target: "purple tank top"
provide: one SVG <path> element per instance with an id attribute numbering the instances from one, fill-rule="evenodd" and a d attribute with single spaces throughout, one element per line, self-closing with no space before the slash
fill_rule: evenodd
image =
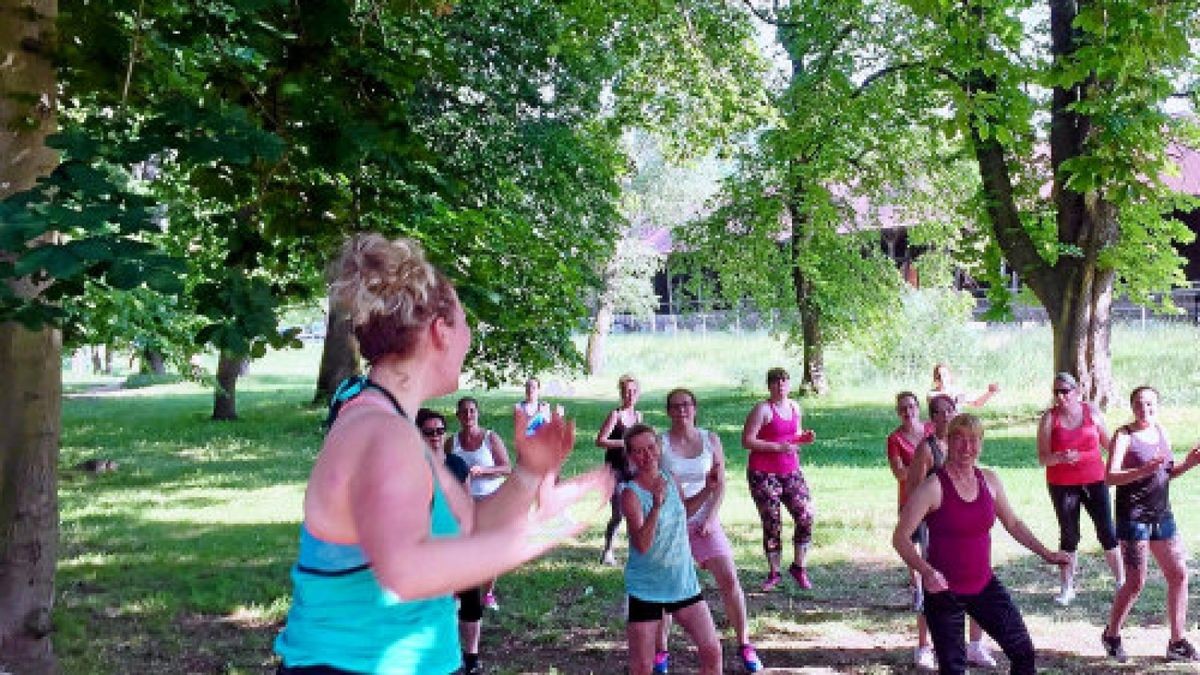
<path id="1" fill-rule="evenodd" d="M 980 593 L 989 582 L 993 574 L 990 565 L 990 531 L 996 520 L 994 499 L 982 473 L 978 468 L 973 469 L 979 485 L 978 494 L 974 501 L 966 502 L 960 496 L 944 468 L 936 472 L 941 486 L 942 496 L 940 507 L 926 516 L 929 536 L 928 563 L 944 575 L 951 591 L 956 594 L 973 595 Z"/>

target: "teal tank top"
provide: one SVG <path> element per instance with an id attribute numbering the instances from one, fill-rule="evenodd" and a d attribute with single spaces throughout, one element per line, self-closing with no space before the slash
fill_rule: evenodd
<path id="1" fill-rule="evenodd" d="M 314 537 L 302 523 L 298 559 L 291 571 L 293 596 L 285 627 L 273 645 L 286 667 L 325 666 L 358 673 L 446 675 L 462 667 L 457 627 L 455 598 L 450 595 L 415 601 L 402 600 L 379 584 L 360 546 L 330 543 Z M 461 531 L 434 473 L 430 515 L 430 534 L 434 537 L 456 537 Z M 395 400 L 391 401 L 399 414 L 408 418 Z M 432 472 L 432 459 L 426 454 Z"/>
<path id="2" fill-rule="evenodd" d="M 631 545 L 625 569 L 625 581 L 627 594 L 647 602 L 670 603 L 688 599 L 700 593 L 700 588 L 695 570 L 686 528 L 686 511 L 673 479 L 660 469 L 668 484 L 667 493 L 659 512 L 654 541 L 644 554 Z M 648 513 L 653 503 L 653 496 L 634 482 L 623 483 L 623 489 L 630 490 L 638 497 L 643 513 Z"/>

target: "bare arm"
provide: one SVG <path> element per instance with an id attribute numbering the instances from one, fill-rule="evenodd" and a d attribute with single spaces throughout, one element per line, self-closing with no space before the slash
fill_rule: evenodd
<path id="1" fill-rule="evenodd" d="M 1107 430 L 1102 411 L 1096 405 L 1089 403 L 1084 404 L 1089 406 L 1093 423 L 1097 429 L 1099 440 L 1100 448 L 1107 451 L 1111 448 L 1112 438 Z"/>
<path id="2" fill-rule="evenodd" d="M 1128 469 L 1122 468 L 1123 462 L 1131 441 L 1131 437 L 1128 431 L 1123 428 L 1118 430 L 1113 438 L 1112 447 L 1108 460 L 1105 480 L 1108 485 L 1113 486 L 1124 485 L 1139 480 L 1156 472 L 1166 458 L 1158 457 L 1139 467 Z"/>
<path id="3" fill-rule="evenodd" d="M 1174 465 L 1170 471 L 1170 475 L 1172 479 L 1182 475 L 1200 463 L 1200 444 L 1198 444 L 1190 449 L 1185 458 L 1184 462 Z"/>
<path id="4" fill-rule="evenodd" d="M 1026 525 L 1018 518 L 1008 502 L 1002 483 L 996 474 L 991 469 L 982 469 L 982 473 L 987 483 L 986 487 L 991 489 L 995 505 L 997 517 L 1005 528 L 1017 541 L 1040 557 L 1048 563 L 1061 565 L 1069 563 L 1069 555 L 1062 552 L 1052 551 L 1043 545 Z M 981 490 L 986 486 L 980 486 Z"/>
<path id="5" fill-rule="evenodd" d="M 761 402 L 752 409 L 745 422 L 742 434 L 742 446 L 747 450 L 759 452 L 776 452 L 783 453 L 796 450 L 798 446 L 794 443 L 766 441 L 757 438 L 763 424 L 768 421 L 768 410 L 769 406 L 767 402 Z"/>
<path id="6" fill-rule="evenodd" d="M 1077 459 L 1077 451 L 1073 449 L 1062 452 L 1056 452 L 1051 449 L 1051 434 L 1053 425 L 1052 412 L 1048 410 L 1043 414 L 1039 424 L 1037 434 L 1037 446 L 1038 460 L 1041 465 L 1047 467 L 1065 463 L 1070 463 Z"/>
<path id="7" fill-rule="evenodd" d="M 726 482 L 725 477 L 725 460 L 722 444 L 718 435 L 714 432 L 708 432 L 713 456 L 713 466 L 710 473 L 714 476 L 714 482 L 711 498 L 711 505 L 709 513 L 709 524 L 715 524 L 724 498 Z"/>
<path id="8" fill-rule="evenodd" d="M 973 407 L 982 407 L 987 404 L 990 399 L 999 391 L 999 385 L 996 383 L 990 383 L 985 391 L 977 398 L 969 402 L 969 405 Z"/>
<path id="9" fill-rule="evenodd" d="M 918 486 L 926 477 L 933 463 L 933 459 L 932 454 L 928 446 L 928 439 L 924 439 L 916 448 L 913 459 L 908 466 L 906 470 L 905 483 L 908 486 Z"/>
<path id="10" fill-rule="evenodd" d="M 902 509 L 892 537 L 893 547 L 908 566 L 922 576 L 926 588 L 932 592 L 938 592 L 948 589 L 943 575 L 929 564 L 922 556 L 911 539 L 915 530 L 930 512 L 940 507 L 941 497 L 941 486 L 937 479 L 932 477 L 917 485 Z"/>
<path id="11" fill-rule="evenodd" d="M 596 446 L 604 449 L 619 449 L 623 448 L 623 440 L 610 440 L 609 438 L 619 419 L 619 410 L 614 410 L 609 413 L 596 436 L 595 443 Z"/>
<path id="12" fill-rule="evenodd" d="M 632 489 L 624 489 L 621 493 L 621 511 L 626 520 L 630 541 L 630 545 L 640 552 L 645 553 L 653 543 L 656 532 L 658 519 L 666 487 L 665 481 L 660 476 L 659 481 L 656 485 L 657 489 L 650 491 L 653 497 L 652 506 L 646 513 L 642 512 L 641 502 Z"/>

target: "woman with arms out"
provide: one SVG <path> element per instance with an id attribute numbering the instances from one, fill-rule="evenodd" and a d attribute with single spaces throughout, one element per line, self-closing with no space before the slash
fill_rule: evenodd
<path id="1" fill-rule="evenodd" d="M 689 547 L 686 521 L 711 497 L 716 479 L 715 472 L 710 472 L 701 491 L 686 500 L 675 478 L 662 469 L 658 436 L 652 427 L 638 423 L 628 430 L 625 438 L 627 461 L 637 469 L 634 478 L 622 484 L 621 503 L 629 537 L 629 556 L 625 568 L 625 580 L 628 597 L 627 637 L 630 675 L 648 675 L 652 673 L 655 642 L 661 620 L 669 614 L 680 624 L 698 649 L 701 675 L 714 675 L 722 672 L 721 647 L 709 609 L 703 598 Z"/>
<path id="2" fill-rule="evenodd" d="M 919 573 L 925 587 L 924 613 L 934 644 L 939 670 L 943 674 L 965 673 L 967 664 L 963 622 L 964 614 L 976 619 L 1008 656 L 1013 674 L 1036 673 L 1034 647 L 1020 613 L 1008 593 L 991 569 L 991 530 L 997 518 L 1015 540 L 1051 564 L 1067 564 L 1068 555 L 1047 549 L 1012 511 L 999 478 L 992 470 L 979 468 L 976 463 L 982 451 L 983 426 L 974 415 L 960 414 L 951 421 L 948 431 L 948 451 L 945 465 L 910 493 L 893 534 L 893 546 L 908 565 Z M 929 540 L 928 560 L 922 557 L 910 538 L 923 520 L 927 524 Z"/>
<path id="3" fill-rule="evenodd" d="M 1181 464 L 1175 464 L 1166 432 L 1157 421 L 1159 398 L 1157 391 L 1148 385 L 1133 389 L 1130 400 L 1135 420 L 1117 430 L 1108 462 L 1106 477 L 1108 484 L 1116 486 L 1116 529 L 1125 566 L 1125 581 L 1118 590 L 1101 640 L 1109 656 L 1123 663 L 1127 658 L 1120 637 L 1121 628 L 1144 586 L 1148 569 L 1147 549 L 1157 562 L 1167 583 L 1167 616 L 1170 628 L 1170 638 L 1166 651 L 1167 659 L 1183 661 L 1200 661 L 1195 648 L 1185 637 L 1188 590 L 1187 554 L 1178 534 L 1169 499 L 1170 482 L 1200 463 L 1200 444 L 1192 448 Z"/>
<path id="4" fill-rule="evenodd" d="M 442 463 L 436 462 L 409 415 L 428 399 L 455 391 L 471 334 L 452 284 L 426 261 L 419 244 L 409 239 L 388 240 L 377 234 L 362 234 L 350 239 L 332 273 L 331 293 L 348 311 L 363 358 L 370 364 L 368 378 L 358 394 L 340 406 L 317 457 L 305 492 L 298 563 L 292 568 L 293 598 L 286 625 L 274 644 L 282 661 L 279 672 L 446 674 L 462 668 L 452 593 L 476 586 L 543 553 L 582 527 L 557 527 L 563 511 L 593 488 L 607 489 L 608 471 L 598 471 L 558 484 L 543 479 L 558 471 L 574 442 L 574 426 L 557 416 L 531 437 L 518 436 L 514 476 L 487 500 L 473 502 Z"/>
<path id="5" fill-rule="evenodd" d="M 1070 373 L 1059 372 L 1053 380 L 1053 405 L 1042 415 L 1037 432 L 1037 449 L 1039 462 L 1046 467 L 1047 484 L 1060 532 L 1060 550 L 1069 555 L 1072 564 L 1062 567 L 1060 590 L 1054 601 L 1063 606 L 1069 605 L 1075 596 L 1074 579 L 1077 566 L 1077 549 L 1080 539 L 1080 507 L 1085 508 L 1093 523 L 1107 563 L 1118 586 L 1123 584 L 1124 570 L 1119 558 L 1117 538 L 1113 523 L 1109 490 L 1105 482 L 1105 461 L 1101 451 L 1109 449 L 1110 441 L 1101 412 L 1096 406 L 1080 399 L 1076 380 Z"/>
<path id="6" fill-rule="evenodd" d="M 755 405 L 746 418 L 742 434 L 742 446 L 749 451 L 747 478 L 752 498 L 759 513 L 763 534 L 763 545 L 768 564 L 768 575 L 762 586 L 764 591 L 772 590 L 781 580 L 780 570 L 782 543 L 781 503 L 787 510 L 795 522 L 793 541 L 794 560 L 788 571 L 802 589 L 812 587 L 805 565 L 806 557 L 812 536 L 813 514 L 809 489 L 800 466 L 799 451 L 802 444 L 812 440 L 811 432 L 801 433 L 801 407 L 788 397 L 790 390 L 790 377 L 786 370 L 776 367 L 767 372 L 768 399 Z"/>
<path id="7" fill-rule="evenodd" d="M 995 383 L 989 383 L 986 390 L 976 398 L 970 399 L 963 389 L 959 388 L 955 383 L 953 375 L 948 365 L 944 363 L 936 363 L 933 369 L 932 380 L 932 386 L 927 395 L 927 405 L 935 396 L 942 395 L 952 397 L 957 407 L 968 405 L 972 407 L 983 407 L 999 390 L 999 385 Z"/>
<path id="8" fill-rule="evenodd" d="M 642 415 L 636 408 L 640 393 L 640 384 L 631 374 L 624 374 L 617 380 L 621 405 L 609 413 L 597 434 L 595 442 L 597 446 L 605 450 L 605 461 L 615 473 L 618 481 L 626 481 L 631 477 L 625 464 L 624 453 L 624 434 L 627 429 L 642 421 Z M 611 516 L 606 525 L 603 551 L 601 557 L 602 564 L 616 566 L 616 561 L 613 552 L 614 538 L 622 519 L 618 492 L 614 492 L 611 501 Z"/>
<path id="9" fill-rule="evenodd" d="M 713 477 L 711 495 L 688 520 L 687 531 L 691 553 L 695 563 L 712 574 L 717 584 L 728 620 L 734 631 L 743 668 L 748 672 L 759 672 L 763 667 L 750 640 L 745 597 L 737 575 L 733 549 L 722 527 L 719 514 L 725 491 L 725 460 L 721 443 L 716 433 L 696 427 L 697 401 L 689 389 L 676 388 L 667 395 L 667 412 L 672 425 L 661 437 L 661 465 L 679 482 L 685 498 L 691 498 L 701 492 Z M 668 617 L 663 622 L 655 657 L 656 668 L 667 663 L 667 640 L 671 624 Z"/>

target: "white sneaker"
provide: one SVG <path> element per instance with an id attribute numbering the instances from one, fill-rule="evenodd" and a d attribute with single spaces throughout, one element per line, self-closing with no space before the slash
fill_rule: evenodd
<path id="1" fill-rule="evenodd" d="M 1069 606 L 1075 597 L 1075 591 L 1073 587 L 1069 587 L 1060 591 L 1060 593 L 1054 597 L 1054 602 L 1058 605 L 1064 607 Z"/>
<path id="2" fill-rule="evenodd" d="M 991 668 L 996 667 L 997 663 L 986 645 L 982 642 L 969 642 L 966 651 L 968 665 L 976 667 Z"/>
<path id="3" fill-rule="evenodd" d="M 938 667 L 934 653 L 931 647 L 923 646 L 919 646 L 914 649 L 914 662 L 918 670 L 936 671 Z"/>

